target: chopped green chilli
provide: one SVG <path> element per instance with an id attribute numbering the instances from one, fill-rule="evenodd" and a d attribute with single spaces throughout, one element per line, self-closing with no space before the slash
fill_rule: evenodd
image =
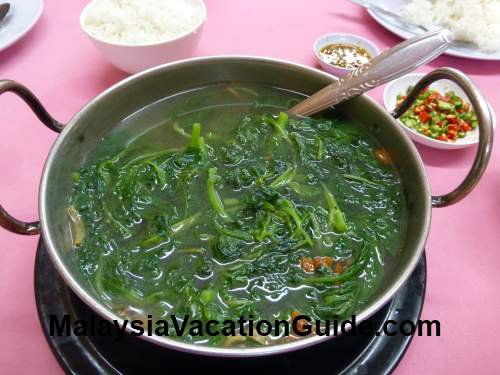
<path id="1" fill-rule="evenodd" d="M 444 142 L 453 142 L 460 138 L 465 138 L 467 133 L 478 127 L 478 121 L 475 112 L 470 108 L 472 107 L 453 91 L 449 91 L 442 95 L 437 90 L 429 89 L 425 89 L 420 94 L 410 108 L 400 117 L 400 121 L 407 127 L 425 136 Z M 397 96 L 397 103 L 399 104 L 405 99 L 405 95 L 401 94 Z M 409 86 L 408 91 L 413 88 Z"/>

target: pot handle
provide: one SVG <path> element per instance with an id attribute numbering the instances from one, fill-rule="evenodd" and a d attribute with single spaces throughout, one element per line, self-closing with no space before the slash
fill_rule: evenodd
<path id="1" fill-rule="evenodd" d="M 443 79 L 447 79 L 454 82 L 464 91 L 469 99 L 478 119 L 479 137 L 479 142 L 476 154 L 475 159 L 469 172 L 459 186 L 449 193 L 441 196 L 432 196 L 432 207 L 445 207 L 458 202 L 469 194 L 474 188 L 482 176 L 488 164 L 491 154 L 493 142 L 493 122 L 491 114 L 486 101 L 479 89 L 474 82 L 463 73 L 453 68 L 441 68 L 433 71 L 424 76 L 413 88 L 402 103 L 394 110 L 392 114 L 396 119 L 407 111 L 418 96 L 422 90 L 434 82 Z"/>
<path id="2" fill-rule="evenodd" d="M 8 80 L 0 80 L 0 95 L 6 92 L 12 92 L 24 100 L 44 125 L 56 132 L 61 132 L 63 128 L 63 125 L 51 117 L 38 99 L 34 95 L 32 92 L 22 85 L 14 81 Z M 24 222 L 16 219 L 6 212 L 4 208 L 0 204 L 0 226 L 14 233 L 26 235 L 35 235 L 40 233 L 40 225 L 39 221 L 31 222 Z"/>

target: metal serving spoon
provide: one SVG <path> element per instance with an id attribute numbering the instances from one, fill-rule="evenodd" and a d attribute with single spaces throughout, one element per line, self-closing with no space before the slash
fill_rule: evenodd
<path id="1" fill-rule="evenodd" d="M 385 51 L 367 63 L 362 65 L 345 76 L 337 80 L 293 107 L 289 110 L 290 114 L 301 116 L 309 116 L 349 99 L 362 94 L 372 89 L 406 74 L 431 61 L 443 53 L 451 44 L 453 40 L 451 32 L 447 30 L 428 32 L 407 40 Z"/>
<path id="2" fill-rule="evenodd" d="M 8 13 L 10 9 L 10 4 L 8 3 L 4 3 L 0 5 L 0 22 L 5 18 Z"/>

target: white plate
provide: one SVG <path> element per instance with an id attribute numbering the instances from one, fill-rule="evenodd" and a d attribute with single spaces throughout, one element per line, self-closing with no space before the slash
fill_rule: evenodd
<path id="1" fill-rule="evenodd" d="M 492 53 L 486 53 L 480 50 L 472 44 L 466 43 L 455 42 L 453 46 L 448 49 L 445 54 L 464 58 L 484 60 L 496 60 L 500 61 L 500 50 Z M 422 32 L 420 29 L 412 30 L 410 26 L 404 24 L 395 19 L 368 9 L 370 16 L 382 26 L 397 35 L 405 39 L 410 38 Z M 383 0 L 381 1 L 377 1 L 377 5 L 383 6 L 399 14 L 400 7 L 408 1 L 406 0 Z"/>
<path id="2" fill-rule="evenodd" d="M 479 132 L 477 128 L 468 132 L 464 138 L 458 139 L 454 142 L 445 142 L 436 140 L 423 135 L 414 130 L 407 127 L 398 121 L 410 138 L 416 142 L 423 144 L 430 147 L 442 149 L 459 149 L 472 146 L 478 143 Z M 412 73 L 395 80 L 386 85 L 383 96 L 384 105 L 389 112 L 395 109 L 397 100 L 396 98 L 398 94 L 405 94 L 408 87 L 416 84 L 425 74 L 423 73 Z M 441 93 L 451 90 L 467 102 L 467 97 L 461 88 L 451 81 L 445 80 L 441 80 L 432 84 L 430 87 L 437 90 Z M 496 127 L 496 117 L 492 108 L 488 103 L 493 122 L 493 127 Z"/>
<path id="3" fill-rule="evenodd" d="M 0 52 L 13 44 L 26 34 L 36 23 L 42 13 L 43 7 L 43 0 L 6 0 L 0 2 L 9 2 L 11 6 L 8 14 L 0 23 Z"/>

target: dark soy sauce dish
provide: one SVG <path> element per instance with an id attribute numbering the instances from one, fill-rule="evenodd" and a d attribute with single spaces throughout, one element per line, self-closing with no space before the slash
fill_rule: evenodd
<path id="1" fill-rule="evenodd" d="M 73 190 L 67 203 L 68 221 L 73 239 L 72 266 L 100 302 L 122 318 L 143 319 L 150 314 L 155 320 L 174 314 L 204 321 L 246 318 L 288 321 L 298 313 L 319 319 L 345 318 L 356 312 L 368 302 L 383 274 L 385 263 L 397 257 L 405 237 L 407 217 L 402 182 L 387 153 L 361 126 L 333 111 L 314 118 L 289 118 L 284 112 L 303 97 L 295 93 L 261 85 L 215 84 L 161 100 L 130 116 L 105 137 L 94 153 L 95 157 L 73 173 Z M 220 347 L 251 347 L 281 343 L 297 339 L 281 335 L 270 337 L 192 337 L 187 335 L 177 339 L 190 343 Z"/>

